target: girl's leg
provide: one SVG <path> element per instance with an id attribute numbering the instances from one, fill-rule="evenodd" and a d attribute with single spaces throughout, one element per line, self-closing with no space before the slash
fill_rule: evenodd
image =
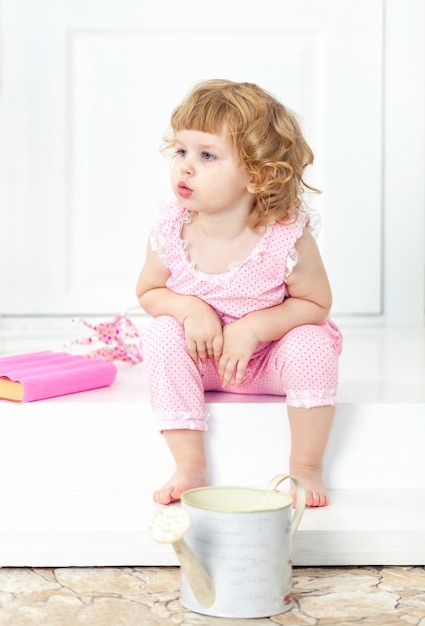
<path id="1" fill-rule="evenodd" d="M 288 412 L 291 436 L 290 473 L 302 480 L 306 493 L 306 505 L 312 507 L 328 506 L 329 500 L 322 478 L 323 459 L 332 425 L 335 411 L 335 407 L 330 405 L 306 409 L 287 406 Z M 296 501 L 295 489 L 291 490 L 295 507 Z"/>
<path id="2" fill-rule="evenodd" d="M 290 472 L 303 482 L 306 493 L 306 506 L 326 506 L 329 502 L 328 494 L 322 480 L 323 459 L 331 430 L 335 411 L 336 391 L 338 383 L 338 360 L 340 349 L 339 337 L 334 328 L 307 325 L 298 327 L 289 332 L 281 341 L 281 351 L 277 360 L 282 364 L 282 377 L 287 395 L 287 405 L 291 435 Z"/>
<path id="3" fill-rule="evenodd" d="M 150 326 L 142 335 L 142 348 L 144 369 L 152 407 L 158 422 L 158 426 L 161 431 L 176 429 L 206 430 L 207 415 L 205 405 L 203 381 L 200 371 L 197 365 L 191 358 L 187 351 L 183 327 L 173 318 L 169 316 L 159 316 L 153 320 Z"/>
<path id="4" fill-rule="evenodd" d="M 154 493 L 154 501 L 165 505 L 179 498 L 186 489 L 207 485 L 207 475 L 203 436 L 203 432 L 207 429 L 206 423 L 207 417 L 205 406 L 204 392 L 201 371 L 188 354 L 182 326 L 173 317 L 161 316 L 154 319 L 150 327 L 144 333 L 142 338 L 144 367 L 152 406 L 158 420 L 159 428 L 163 433 L 176 464 L 176 470 L 168 481 Z"/>
<path id="5" fill-rule="evenodd" d="M 323 460 L 335 412 L 336 393 L 338 382 L 338 359 L 341 348 L 341 338 L 338 330 L 326 322 L 323 326 L 309 325 L 297 327 L 290 331 L 281 339 L 270 346 L 267 356 L 254 373 L 254 385 L 250 388 L 257 393 L 286 394 L 291 437 L 290 472 L 303 481 L 308 506 L 326 506 L 329 501 L 322 479 Z"/>

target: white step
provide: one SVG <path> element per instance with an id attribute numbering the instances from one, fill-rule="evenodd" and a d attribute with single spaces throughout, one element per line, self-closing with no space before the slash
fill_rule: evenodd
<path id="1" fill-rule="evenodd" d="M 6 520 L 2 521 L 0 536 L 0 566 L 58 567 L 77 566 L 167 566 L 179 564 L 170 545 L 154 543 L 145 529 L 159 505 L 153 504 L 150 491 L 121 490 L 97 491 L 6 491 L 1 494 L 2 511 L 7 511 Z M 293 540 L 293 564 L 299 566 L 390 565 L 423 565 L 425 561 L 425 490 L 340 490 L 331 492 L 331 505 L 325 509 L 307 509 Z"/>
<path id="2" fill-rule="evenodd" d="M 157 433 L 144 384 L 143 365 L 120 364 L 116 383 L 111 388 L 22 405 L 0 403 L 0 480 L 0 566 L 133 565 L 175 565 L 177 560 L 171 548 L 152 542 L 145 529 L 157 506 L 152 503 L 151 491 L 167 479 L 174 466 L 161 436 Z M 422 451 L 425 438 L 424 331 L 386 332 L 376 329 L 345 331 L 345 351 L 341 366 L 340 402 L 325 461 L 325 481 L 331 492 L 331 505 L 323 509 L 307 509 L 295 537 L 293 561 L 297 565 L 357 565 L 366 564 L 425 565 L 425 458 Z M 207 395 L 211 416 L 206 440 L 212 483 L 265 486 L 275 474 L 286 473 L 290 439 L 283 398 L 261 396 L 256 398 L 214 393 Z M 27 340 L 24 350 L 5 346 L 4 353 L 17 353 L 34 349 L 62 349 L 48 338 L 36 345 Z"/>

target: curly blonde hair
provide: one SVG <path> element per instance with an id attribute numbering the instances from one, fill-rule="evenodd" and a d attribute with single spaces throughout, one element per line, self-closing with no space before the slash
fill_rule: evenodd
<path id="1" fill-rule="evenodd" d="M 304 182 L 302 176 L 306 167 L 313 163 L 314 154 L 304 138 L 299 124 L 294 113 L 289 110 L 271 94 L 255 84 L 246 82 L 240 83 L 222 79 L 215 79 L 202 82 L 195 86 L 185 99 L 173 112 L 171 118 L 171 134 L 163 139 L 165 149 L 174 147 L 175 133 L 181 130 L 195 130 L 215 134 L 226 124 L 231 139 L 239 154 L 241 163 L 251 175 L 251 181 L 256 197 L 256 202 L 248 217 L 248 225 L 253 230 L 266 225 L 272 221 L 283 221 L 296 218 L 303 203 L 302 194 L 306 188 L 315 192 L 320 192 Z"/>

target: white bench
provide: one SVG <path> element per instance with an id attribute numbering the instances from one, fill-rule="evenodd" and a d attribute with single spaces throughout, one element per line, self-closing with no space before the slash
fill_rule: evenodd
<path id="1" fill-rule="evenodd" d="M 0 495 L 2 506 L 0 521 L 0 566 L 38 566 L 177 565 L 172 547 L 152 542 L 145 528 L 157 507 L 152 501 L 152 491 L 167 479 L 174 466 L 162 436 L 158 434 L 148 400 L 142 365 L 119 364 L 117 380 L 112 387 L 23 405 L 0 403 Z M 330 490 L 331 504 L 325 509 L 307 509 L 294 537 L 294 565 L 360 565 L 364 564 L 425 565 L 425 457 L 422 451 L 425 439 L 425 389 L 423 331 L 400 334 L 371 329 L 357 330 L 345 331 L 345 349 L 341 365 L 341 384 L 339 405 L 325 460 L 325 482 Z M 239 396 L 221 393 L 207 393 L 207 400 L 211 416 L 206 440 L 211 483 L 265 486 L 273 476 L 288 472 L 289 432 L 284 399 L 270 396 Z"/>

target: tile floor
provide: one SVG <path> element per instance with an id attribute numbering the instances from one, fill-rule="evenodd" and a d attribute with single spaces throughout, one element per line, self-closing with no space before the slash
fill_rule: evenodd
<path id="1" fill-rule="evenodd" d="M 154 626 L 160 624 L 211 626 L 245 625 L 266 626 L 280 625 L 287 626 L 380 626 L 403 625 L 425 626 L 425 567 L 295 568 L 293 574 L 294 607 L 291 611 L 268 618 L 252 620 L 208 617 L 186 611 L 179 603 L 179 569 L 175 567 L 153 568 L 125 568 L 6 568 L 0 569 L 0 626 Z"/>

